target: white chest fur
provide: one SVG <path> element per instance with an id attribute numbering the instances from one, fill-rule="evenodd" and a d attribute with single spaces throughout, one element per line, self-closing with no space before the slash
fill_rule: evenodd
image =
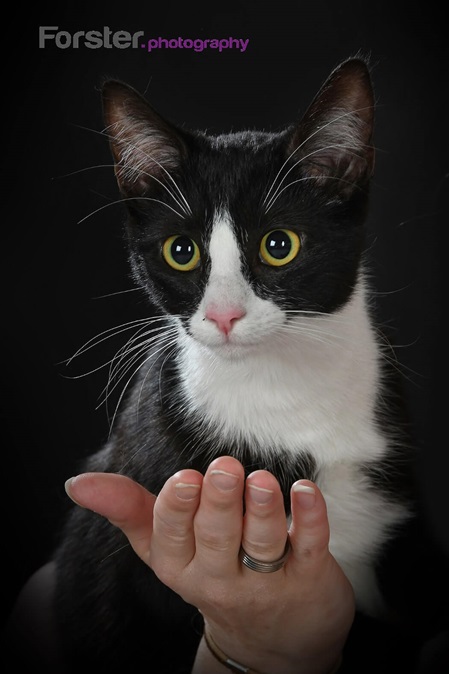
<path id="1" fill-rule="evenodd" d="M 373 489 L 359 466 L 367 461 L 382 458 L 386 450 L 386 440 L 377 429 L 374 420 L 375 389 L 377 380 L 377 358 L 372 337 L 365 326 L 365 334 L 354 335 L 350 345 L 345 347 L 339 335 L 317 348 L 316 340 L 299 335 L 291 338 L 296 345 L 274 340 L 270 349 L 253 350 L 240 359 L 223 359 L 186 335 L 180 361 L 185 399 L 189 412 L 203 420 L 206 429 L 219 445 L 221 437 L 231 441 L 236 448 L 243 442 L 271 454 L 279 447 L 296 455 L 305 449 L 314 457 L 318 470 L 317 482 L 327 502 L 331 533 L 330 549 L 351 581 L 355 591 L 359 608 L 373 615 L 378 614 L 381 607 L 372 568 L 378 548 L 390 534 L 391 528 L 407 515 L 402 507 L 387 500 L 382 493 Z M 356 324 L 349 316 L 357 312 L 361 297 L 355 296 L 353 302 L 344 309 L 334 329 L 341 332 Z"/>

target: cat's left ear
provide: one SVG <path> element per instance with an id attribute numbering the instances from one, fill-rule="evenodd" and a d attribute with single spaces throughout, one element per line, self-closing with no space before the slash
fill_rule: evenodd
<path id="1" fill-rule="evenodd" d="M 374 119 L 374 96 L 368 67 L 363 59 L 353 58 L 344 62 L 333 71 L 316 96 L 300 122 L 293 131 L 288 148 L 288 155 L 305 177 L 309 177 L 319 185 L 324 185 L 337 190 L 341 195 L 349 196 L 355 188 L 367 183 L 374 170 L 374 149 L 372 142 Z"/>
<path id="2" fill-rule="evenodd" d="M 116 176 L 120 190 L 125 194 L 143 194 L 166 180 L 169 174 L 179 166 L 186 151 L 185 145 L 176 130 L 158 114 L 140 94 L 131 87 L 118 81 L 111 80 L 104 83 L 102 90 L 104 119 L 106 126 L 105 133 L 109 138 L 112 154 L 114 158 Z"/>

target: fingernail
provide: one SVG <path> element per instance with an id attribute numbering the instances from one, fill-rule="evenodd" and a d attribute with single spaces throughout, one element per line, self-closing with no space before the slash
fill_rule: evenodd
<path id="1" fill-rule="evenodd" d="M 314 488 L 309 485 L 303 484 L 299 482 L 294 484 L 292 489 L 296 496 L 297 501 L 302 509 L 310 509 L 314 507 L 316 501 L 316 497 Z"/>
<path id="2" fill-rule="evenodd" d="M 195 484 L 185 483 L 180 482 L 175 484 L 175 490 L 177 497 L 183 500 L 187 501 L 194 500 L 199 495 L 200 489 L 200 485 Z"/>
<path id="3" fill-rule="evenodd" d="M 267 504 L 271 501 L 274 491 L 251 484 L 246 485 L 249 487 L 252 500 L 259 505 L 263 505 Z"/>
<path id="4" fill-rule="evenodd" d="M 77 477 L 71 477 L 65 481 L 64 487 L 66 492 L 69 497 L 75 504 L 80 506 L 81 507 L 85 507 L 80 504 L 79 504 L 72 495 L 71 492 L 71 487 L 76 478 Z"/>
<path id="5" fill-rule="evenodd" d="M 235 475 L 221 470 L 212 470 L 210 473 L 210 478 L 212 482 L 216 488 L 222 491 L 231 491 L 235 489 L 238 483 L 239 478 Z"/>

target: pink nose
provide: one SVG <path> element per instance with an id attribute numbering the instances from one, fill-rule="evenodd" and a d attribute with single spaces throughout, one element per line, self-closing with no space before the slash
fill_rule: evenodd
<path id="1" fill-rule="evenodd" d="M 214 321 L 217 325 L 220 331 L 224 333 L 227 336 L 232 329 L 235 321 L 243 317 L 246 312 L 238 307 L 230 307 L 226 309 L 219 309 L 212 306 L 206 309 L 205 317 L 210 320 Z"/>

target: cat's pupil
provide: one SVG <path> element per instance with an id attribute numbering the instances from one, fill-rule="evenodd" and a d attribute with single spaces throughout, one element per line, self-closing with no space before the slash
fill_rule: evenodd
<path id="1" fill-rule="evenodd" d="M 287 234 L 287 233 L 280 230 L 272 232 L 269 236 L 266 241 L 266 246 L 267 250 L 272 257 L 276 259 L 283 259 L 288 256 L 292 246 L 291 238 Z"/>
<path id="2" fill-rule="evenodd" d="M 180 265 L 186 265 L 192 260 L 195 250 L 194 244 L 191 239 L 185 236 L 180 236 L 175 239 L 172 244 L 170 252 L 172 257 L 174 261 Z"/>

